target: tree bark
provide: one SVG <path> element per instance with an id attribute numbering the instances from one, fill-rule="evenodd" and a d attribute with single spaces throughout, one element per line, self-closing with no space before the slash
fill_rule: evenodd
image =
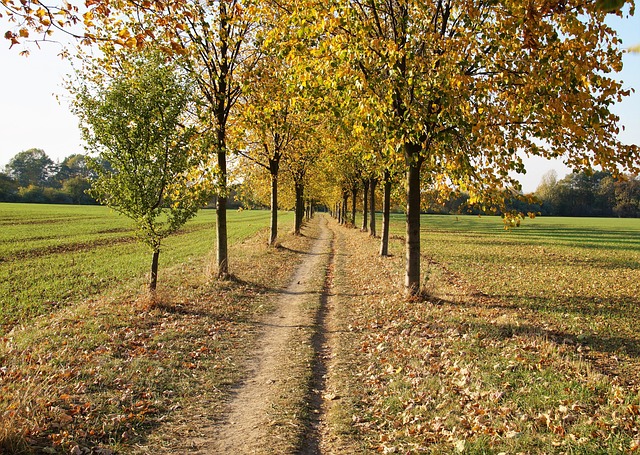
<path id="1" fill-rule="evenodd" d="M 227 188 L 226 181 L 227 177 L 226 166 L 226 152 L 223 147 L 223 151 L 217 153 L 218 163 L 221 175 L 221 194 L 218 195 L 216 203 L 216 223 L 217 253 L 218 278 L 225 279 L 229 278 L 228 263 L 228 250 L 227 246 L 228 242 L 227 229 L 227 193 L 226 195 Z"/>
<path id="2" fill-rule="evenodd" d="M 370 198 L 369 204 L 370 208 L 369 233 L 370 236 L 375 237 L 376 235 L 376 231 L 375 206 L 376 208 L 375 201 L 375 192 L 377 184 L 377 178 L 370 178 L 370 186 L 369 190 Z"/>
<path id="3" fill-rule="evenodd" d="M 303 198 L 304 194 L 304 185 L 301 183 L 295 183 L 295 195 L 296 201 L 295 210 L 294 235 L 300 235 L 301 231 L 302 221 L 304 214 L 304 202 Z"/>
<path id="4" fill-rule="evenodd" d="M 352 227 L 356 228 L 356 208 L 358 189 L 356 185 L 354 184 L 351 189 L 351 195 L 352 199 L 351 204 L 351 221 Z"/>
<path id="5" fill-rule="evenodd" d="M 363 180 L 363 221 L 361 230 L 365 232 L 368 231 L 368 212 L 369 190 L 369 186 L 370 182 L 368 178 Z"/>
<path id="6" fill-rule="evenodd" d="M 153 253 L 152 260 L 150 277 L 149 286 L 149 290 L 152 294 L 155 293 L 157 285 L 158 269 L 159 250 L 155 250 Z"/>
<path id="7" fill-rule="evenodd" d="M 278 233 L 278 181 L 279 161 L 271 159 L 269 161 L 269 168 L 271 176 L 271 210 L 270 233 L 269 245 L 271 246 L 275 245 Z"/>
<path id="8" fill-rule="evenodd" d="M 389 233 L 390 211 L 391 176 L 389 170 L 385 168 L 384 175 L 384 186 L 383 209 L 383 219 L 381 239 L 380 256 L 388 256 Z"/>
<path id="9" fill-rule="evenodd" d="M 420 204 L 421 200 L 420 189 L 420 169 L 423 162 L 419 156 L 421 148 L 420 144 L 405 144 L 405 156 L 408 168 L 406 173 L 407 183 L 406 248 L 406 267 L 405 284 L 406 292 L 410 295 L 418 295 L 420 291 Z"/>
<path id="10" fill-rule="evenodd" d="M 343 190 L 343 194 L 342 213 L 342 224 L 347 224 L 347 210 L 348 204 L 349 192 L 345 190 Z"/>

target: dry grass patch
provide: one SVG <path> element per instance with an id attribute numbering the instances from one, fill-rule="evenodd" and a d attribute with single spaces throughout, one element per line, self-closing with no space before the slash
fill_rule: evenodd
<path id="1" fill-rule="evenodd" d="M 403 274 L 402 243 L 393 242 L 391 258 L 376 258 L 377 244 L 356 232 L 343 230 L 342 258 L 337 264 L 335 293 L 344 316 L 345 345 L 337 352 L 344 370 L 336 376 L 344 388 L 343 410 L 334 414 L 334 433 L 364 453 L 467 453 L 471 454 L 528 453 L 630 453 L 640 446 L 640 393 L 635 385 L 595 367 L 586 347 L 576 340 L 557 336 L 553 330 L 554 318 L 543 312 L 525 311 L 483 293 L 481 287 L 473 287 L 460 275 L 454 275 L 434 261 L 428 265 L 433 299 L 423 302 L 406 302 L 398 285 Z"/>
<path id="2" fill-rule="evenodd" d="M 207 278 L 205 260 L 198 260 L 163 271 L 163 291 L 154 299 L 140 298 L 138 293 L 122 293 L 72 306 L 35 319 L 29 326 L 17 326 L 0 341 L 0 407 L 3 411 L 0 424 L 0 447 L 4 453 L 108 453 L 112 451 L 131 453 L 172 453 L 188 451 L 180 445 L 201 425 L 213 422 L 220 417 L 222 398 L 243 374 L 240 368 L 243 358 L 254 344 L 258 321 L 270 308 L 273 298 L 288 281 L 308 241 L 305 237 L 286 236 L 281 241 L 288 249 L 267 248 L 264 241 L 266 234 L 262 233 L 230 248 L 231 270 L 236 274 L 234 280 L 221 282 Z"/>

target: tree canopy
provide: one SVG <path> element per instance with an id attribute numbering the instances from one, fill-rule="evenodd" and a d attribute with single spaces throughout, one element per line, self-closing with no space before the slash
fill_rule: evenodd
<path id="1" fill-rule="evenodd" d="M 26 187 L 30 185 L 43 187 L 52 173 L 54 167 L 54 163 L 42 149 L 33 148 L 28 150 L 20 152 L 13 157 L 6 166 L 6 170 L 7 174 L 15 179 L 19 186 Z"/>
<path id="2" fill-rule="evenodd" d="M 274 148 L 289 132 L 273 134 L 273 124 L 281 128 L 293 126 L 293 100 L 304 99 L 322 128 L 297 130 L 294 150 L 287 165 L 299 201 L 314 177 L 353 189 L 359 173 L 375 179 L 400 172 L 405 174 L 407 225 L 406 238 L 407 266 L 405 284 L 409 294 L 420 293 L 420 205 L 424 186 L 440 191 L 465 191 L 472 201 L 494 206 L 520 190 L 515 174 L 524 172 L 523 155 L 559 158 L 574 169 L 590 173 L 595 169 L 616 174 L 637 172 L 640 160 L 638 146 L 620 144 L 618 118 L 610 108 L 629 93 L 612 75 L 621 69 L 622 53 L 616 33 L 604 23 L 607 14 L 623 15 L 621 8 L 628 3 L 633 14 L 634 1 L 608 0 L 504 0 L 379 1 L 375 0 L 292 1 L 142 2 L 92 0 L 80 18 L 74 4 L 48 5 L 26 3 L 21 6 L 1 0 L 17 27 L 6 35 L 13 42 L 31 38 L 30 31 L 45 33 L 53 27 L 83 26 L 85 41 L 98 43 L 108 65 L 121 53 L 135 52 L 152 43 L 180 65 L 197 88 L 199 136 L 207 148 L 209 174 L 218 187 L 218 275 L 228 275 L 226 244 L 227 154 L 231 145 L 253 137 Z M 322 192 L 338 200 L 344 196 L 344 188 Z M 331 179 L 316 175 L 337 172 Z M 249 104 L 239 105 L 244 93 Z M 248 115 L 239 123 L 241 109 Z"/>

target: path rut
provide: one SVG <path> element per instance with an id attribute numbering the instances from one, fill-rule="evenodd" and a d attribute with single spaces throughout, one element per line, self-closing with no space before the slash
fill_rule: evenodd
<path id="1" fill-rule="evenodd" d="M 250 356 L 247 366 L 248 376 L 232 396 L 223 422 L 212 430 L 209 436 L 193 442 L 198 454 L 251 454 L 264 453 L 265 448 L 269 447 L 270 408 L 281 391 L 278 387 L 278 383 L 287 372 L 282 370 L 283 359 L 286 359 L 292 348 L 289 343 L 295 332 L 301 327 L 317 323 L 315 314 L 311 314 L 309 303 L 313 298 L 317 302 L 325 294 L 326 278 L 328 267 L 332 254 L 332 242 L 334 234 L 328 225 L 327 218 L 323 216 L 317 216 L 310 222 L 318 224 L 319 235 L 315 238 L 309 251 L 295 273 L 291 283 L 278 299 L 275 311 L 261 323 L 265 328 L 257 344 L 257 351 Z M 318 436 L 317 428 L 309 435 L 312 439 Z M 303 453 L 318 453 L 314 450 L 308 451 L 303 448 Z M 318 448 L 318 441 L 311 445 Z M 312 407 L 318 406 L 315 402 Z"/>

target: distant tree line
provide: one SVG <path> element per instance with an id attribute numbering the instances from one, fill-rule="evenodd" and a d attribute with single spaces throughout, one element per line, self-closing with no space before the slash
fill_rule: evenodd
<path id="1" fill-rule="evenodd" d="M 513 198 L 507 202 L 506 207 L 498 208 L 484 207 L 470 203 L 470 196 L 465 193 L 455 193 L 441 201 L 427 192 L 423 201 L 423 210 L 429 213 L 456 214 L 500 214 L 514 211 L 526 214 L 531 213 L 550 216 L 585 217 L 618 217 L 631 218 L 640 217 L 640 177 L 631 175 L 614 177 L 609 172 L 572 173 L 559 180 L 555 170 L 544 175 L 536 191 L 523 197 Z"/>
<path id="2" fill-rule="evenodd" d="M 571 173 L 559 181 L 556 172 L 552 171 L 543 176 L 542 180 L 535 193 L 536 198 L 540 201 L 540 211 L 543 215 L 566 216 L 613 217 L 640 217 L 640 177 L 628 175 L 616 178 L 606 172 L 595 172 L 591 174 L 579 173 Z"/>
<path id="3" fill-rule="evenodd" d="M 72 154 L 56 164 L 42 149 L 32 148 L 15 155 L 6 166 L 4 172 L 0 172 L 0 202 L 24 202 L 47 203 L 76 204 L 96 204 L 95 200 L 86 192 L 91 186 L 91 181 L 95 176 L 88 166 L 88 156 L 81 154 Z"/>
<path id="4" fill-rule="evenodd" d="M 554 170 L 544 175 L 536 191 L 524 200 L 514 198 L 507 204 L 506 211 L 516 210 L 525 213 L 530 212 L 548 216 L 625 217 L 640 217 L 640 176 L 627 175 L 615 178 L 609 172 L 571 173 L 560 180 Z M 0 172 L 0 202 L 24 202 L 78 204 L 94 204 L 98 203 L 87 192 L 96 176 L 88 165 L 89 158 L 82 154 L 73 154 L 55 164 L 42 149 L 33 148 L 16 154 L 6 166 L 4 172 Z M 467 193 L 454 193 L 447 198 L 435 197 L 426 190 L 423 195 L 422 210 L 429 213 L 458 214 L 487 214 L 496 213 L 495 209 L 471 204 Z M 233 207 L 241 206 L 235 195 L 237 184 L 232 190 Z M 402 211 L 402 204 L 397 204 L 393 210 Z"/>

